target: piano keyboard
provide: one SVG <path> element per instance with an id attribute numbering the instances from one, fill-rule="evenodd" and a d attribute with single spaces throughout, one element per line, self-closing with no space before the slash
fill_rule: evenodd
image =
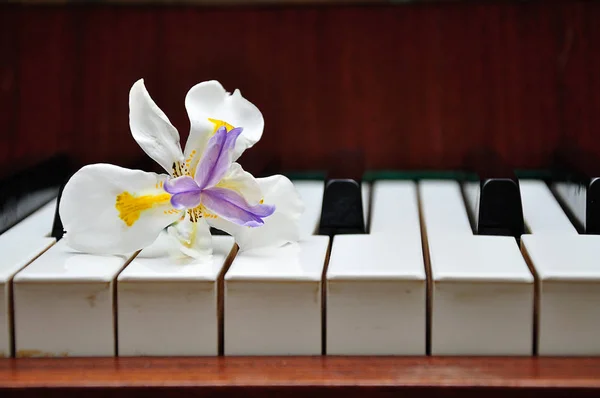
<path id="1" fill-rule="evenodd" d="M 331 355 L 600 355 L 600 267 L 595 253 L 600 245 L 600 235 L 579 235 L 546 184 L 540 181 L 519 181 L 526 232 L 518 242 L 513 236 L 478 235 L 472 226 L 468 211 L 478 203 L 477 190 L 455 180 L 384 180 L 359 184 L 366 233 L 318 234 L 322 220 L 321 207 L 327 192 L 322 181 L 294 181 L 307 207 L 300 224 L 303 239 L 297 244 L 238 253 L 231 236 L 214 236 L 214 255 L 204 263 L 170 258 L 167 237 L 163 235 L 137 255 L 99 256 L 72 252 L 61 240 L 50 239 L 56 199 L 1 235 L 0 284 L 0 354 L 7 357 L 106 356 Z"/>

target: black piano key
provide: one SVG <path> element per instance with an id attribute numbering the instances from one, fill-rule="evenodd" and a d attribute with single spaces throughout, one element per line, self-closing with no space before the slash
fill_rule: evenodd
<path id="1" fill-rule="evenodd" d="M 484 150 L 475 152 L 469 155 L 466 162 L 468 170 L 475 174 L 479 187 L 479 199 L 477 208 L 471 209 L 474 222 L 473 228 L 475 233 L 481 235 L 489 235 L 512 236 L 519 240 L 524 231 L 524 222 L 519 182 L 512 168 L 494 151 Z"/>
<path id="2" fill-rule="evenodd" d="M 4 232 L 12 227 L 50 201 L 56 198 L 61 185 L 73 168 L 72 163 L 66 155 L 59 154 L 34 165 L 18 171 L 4 178 L 0 184 L 0 233 Z"/>
<path id="3" fill-rule="evenodd" d="M 600 158 L 581 148 L 571 146 L 560 151 L 556 154 L 553 170 L 553 180 L 551 184 L 552 190 L 565 211 L 580 233 L 589 234 L 600 234 Z"/>
<path id="4" fill-rule="evenodd" d="M 363 213 L 362 190 L 362 174 L 364 170 L 364 160 L 361 152 L 343 152 L 332 157 L 332 164 L 329 168 L 325 183 L 319 229 L 319 235 L 358 234 L 363 234 L 367 231 Z"/>

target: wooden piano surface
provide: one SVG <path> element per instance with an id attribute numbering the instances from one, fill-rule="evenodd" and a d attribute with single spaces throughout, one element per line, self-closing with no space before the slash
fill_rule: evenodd
<path id="1" fill-rule="evenodd" d="M 196 358 L 78 358 L 50 359 L 4 359 L 0 361 L 0 395 L 5 396 L 33 396 L 42 391 L 53 396 L 80 396 L 85 388 L 85 396 L 178 396 L 281 396 L 284 392 L 288 396 L 320 396 L 331 394 L 342 396 L 430 396 L 501 396 L 509 394 L 514 397 L 542 393 L 546 396 L 597 396 L 600 390 L 600 358 L 592 358 L 408 357 L 212 357 Z"/>

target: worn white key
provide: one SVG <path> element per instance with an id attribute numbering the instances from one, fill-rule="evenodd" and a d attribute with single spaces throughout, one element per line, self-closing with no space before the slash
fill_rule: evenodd
<path id="1" fill-rule="evenodd" d="M 382 232 L 389 233 L 399 233 L 409 235 L 416 235 L 420 238 L 420 225 L 416 183 L 409 181 L 378 181 L 373 184 L 372 210 L 370 214 L 371 222 L 370 234 Z"/>
<path id="2" fill-rule="evenodd" d="M 535 269 L 538 280 L 538 355 L 600 355 L 600 291 L 600 265 L 598 251 L 600 247 L 600 235 L 587 235 L 552 233 L 536 233 L 529 235 L 522 235 L 521 246 L 524 255 Z"/>
<path id="3" fill-rule="evenodd" d="M 326 349 L 328 355 L 425 355 L 426 321 L 426 279 L 422 253 L 420 235 L 405 235 L 381 232 L 373 235 L 339 235 L 334 237 L 327 276 Z"/>
<path id="4" fill-rule="evenodd" d="M 197 260 L 187 257 L 177 258 L 173 257 L 174 243 L 167 234 L 162 234 L 152 245 L 144 249 L 140 253 L 123 271 L 118 278 L 118 348 L 120 356 L 163 356 L 218 355 L 218 335 L 219 331 L 218 302 L 218 279 L 234 252 L 234 238 L 227 236 L 213 236 L 213 255 L 205 260 Z"/>
<path id="5" fill-rule="evenodd" d="M 113 287 L 116 276 L 132 256 L 102 256 L 78 253 L 72 250 L 61 240 L 20 272 L 15 275 L 13 282 L 16 357 L 43 356 L 115 356 L 114 294 Z"/>
<path id="6" fill-rule="evenodd" d="M 534 280 L 522 256 L 514 239 L 510 237 L 490 236 L 455 237 L 449 236 L 445 239 L 436 239 L 430 246 L 430 261 L 433 280 L 432 303 L 432 336 L 431 349 L 432 355 L 532 355 Z"/>
<path id="7" fill-rule="evenodd" d="M 551 191 L 543 181 L 535 180 L 519 180 L 523 210 L 524 220 L 529 232 L 536 234 L 543 233 L 560 233 L 577 234 L 577 231 L 568 218 L 554 197 Z"/>
<path id="8" fill-rule="evenodd" d="M 0 251 L 2 255 L 0 259 L 0 357 L 10 357 L 13 338 L 12 330 L 13 326 L 10 284 L 15 274 L 55 243 L 55 239 L 50 237 L 56 204 L 55 199 L 35 212 L 7 231 L 0 235 Z"/>
<path id="9" fill-rule="evenodd" d="M 472 233 L 458 184 L 451 182 L 428 181 L 420 183 L 420 196 L 430 260 L 432 282 L 431 301 L 431 355 L 532 355 L 534 280 L 513 238 L 496 236 L 477 236 Z"/>
<path id="10" fill-rule="evenodd" d="M 264 249 L 238 253 L 225 277 L 224 324 L 224 350 L 226 355 L 319 355 L 321 351 L 321 280 L 329 242 L 329 238 L 325 236 L 311 236 L 297 243 L 274 249 Z"/>
<path id="11" fill-rule="evenodd" d="M 600 237 L 596 235 L 579 235 L 547 186 L 542 181 L 521 181 L 524 217 L 531 234 L 523 235 L 521 243 L 523 253 L 528 258 L 538 277 L 538 355 L 600 355 L 600 344 L 597 336 L 600 335 L 600 326 L 598 306 L 600 302 L 600 269 L 598 265 L 598 249 L 600 242 Z"/>
<path id="12" fill-rule="evenodd" d="M 324 181 L 294 181 L 293 183 L 300 195 L 304 203 L 305 209 L 299 222 L 300 233 L 303 238 L 317 233 L 321 215 L 321 211 L 324 191 Z"/>

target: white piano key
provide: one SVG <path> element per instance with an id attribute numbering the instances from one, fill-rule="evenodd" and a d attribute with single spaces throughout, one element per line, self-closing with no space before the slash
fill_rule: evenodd
<path id="1" fill-rule="evenodd" d="M 16 357 L 57 356 L 115 356 L 114 294 L 113 283 L 117 275 L 132 256 L 106 256 L 92 255 L 75 252 L 66 246 L 65 241 L 61 240 L 20 272 L 15 275 L 13 282 L 15 332 Z"/>
<path id="2" fill-rule="evenodd" d="M 43 237 L 49 237 L 51 233 L 54 220 L 55 212 L 57 205 L 57 199 L 54 199 L 49 202 L 4 233 L 2 236 L 8 234 L 31 238 L 36 237 L 42 238 Z"/>
<path id="3" fill-rule="evenodd" d="M 524 221 L 529 231 L 534 234 L 543 233 L 558 233 L 577 234 L 576 230 L 556 200 L 548 187 L 543 181 L 535 180 L 519 180 L 522 201 Z"/>
<path id="4" fill-rule="evenodd" d="M 51 230 L 57 200 L 53 200 L 4 233 L 0 237 L 0 252 L 2 256 L 0 260 L 0 357 L 7 357 L 11 355 L 11 348 L 13 344 L 13 326 L 10 284 L 14 275 L 55 243 L 55 239 L 49 237 Z"/>
<path id="5" fill-rule="evenodd" d="M 120 356 L 163 356 L 218 355 L 218 279 L 227 263 L 234 254 L 234 238 L 227 236 L 213 236 L 213 255 L 205 260 L 197 260 L 190 258 L 172 258 L 173 243 L 168 235 L 162 234 L 152 245 L 144 249 L 121 273 L 118 278 L 118 350 Z"/>
<path id="6" fill-rule="evenodd" d="M 429 240 L 433 236 L 439 235 L 444 236 L 461 234 L 459 235 L 469 236 L 473 234 L 462 196 L 459 183 L 455 181 L 435 180 L 420 181 L 418 186 L 420 197 L 422 214 L 424 222 L 427 228 L 426 232 Z"/>
<path id="7" fill-rule="evenodd" d="M 575 356 L 600 355 L 600 267 L 598 252 L 600 245 L 600 235 L 556 234 L 535 234 L 522 236 L 521 247 L 524 255 L 535 269 L 538 280 L 538 354 L 544 356 Z"/>
<path id="8" fill-rule="evenodd" d="M 340 235 L 334 237 L 327 274 L 326 349 L 328 355 L 425 355 L 426 343 L 426 279 L 421 244 L 421 238 L 418 229 L 412 234 L 398 234 L 382 232 L 370 235 Z M 375 210 L 378 202 L 374 202 Z"/>
<path id="9" fill-rule="evenodd" d="M 426 279 L 422 251 L 416 184 L 410 181 L 378 181 L 372 185 L 371 222 L 370 235 L 339 235 L 334 238 L 326 277 L 327 281 L 326 321 L 327 353 L 333 355 L 425 355 Z"/>
<path id="10" fill-rule="evenodd" d="M 299 222 L 299 225 L 301 237 L 306 237 L 317 233 L 321 215 L 321 211 L 324 191 L 324 181 L 294 181 L 293 183 L 300 195 L 305 205 L 305 209 Z"/>
<path id="11" fill-rule="evenodd" d="M 442 239 L 437 238 L 429 244 L 430 262 L 433 281 L 431 327 L 431 355 L 532 355 L 534 280 L 519 250 L 514 238 L 497 236 L 448 236 Z"/>
<path id="12" fill-rule="evenodd" d="M 465 209 L 458 183 L 448 182 L 424 181 L 419 184 L 422 211 L 432 277 L 431 306 L 431 355 L 532 355 L 534 279 L 519 251 L 516 241 L 510 237 L 473 235 Z"/>
<path id="13" fill-rule="evenodd" d="M 463 190 L 466 203 L 469 213 L 473 219 L 474 225 L 478 225 L 479 210 L 480 190 L 480 183 L 476 182 L 468 181 L 463 184 Z"/>
<path id="14" fill-rule="evenodd" d="M 256 250 L 238 253 L 225 277 L 224 322 L 224 355 L 319 355 L 321 351 L 321 280 L 330 238 L 323 236 L 312 236 L 295 244 L 289 244 L 281 248 Z"/>
<path id="15" fill-rule="evenodd" d="M 420 225 L 416 183 L 411 181 L 378 181 L 373 184 L 373 191 L 370 234 L 382 232 L 389 233 L 398 233 L 410 235 L 416 235 L 420 237 Z"/>
<path id="16" fill-rule="evenodd" d="M 367 182 L 361 182 L 361 196 L 363 207 L 363 213 L 365 229 L 368 231 L 369 221 L 370 204 L 371 192 L 371 184 Z"/>

